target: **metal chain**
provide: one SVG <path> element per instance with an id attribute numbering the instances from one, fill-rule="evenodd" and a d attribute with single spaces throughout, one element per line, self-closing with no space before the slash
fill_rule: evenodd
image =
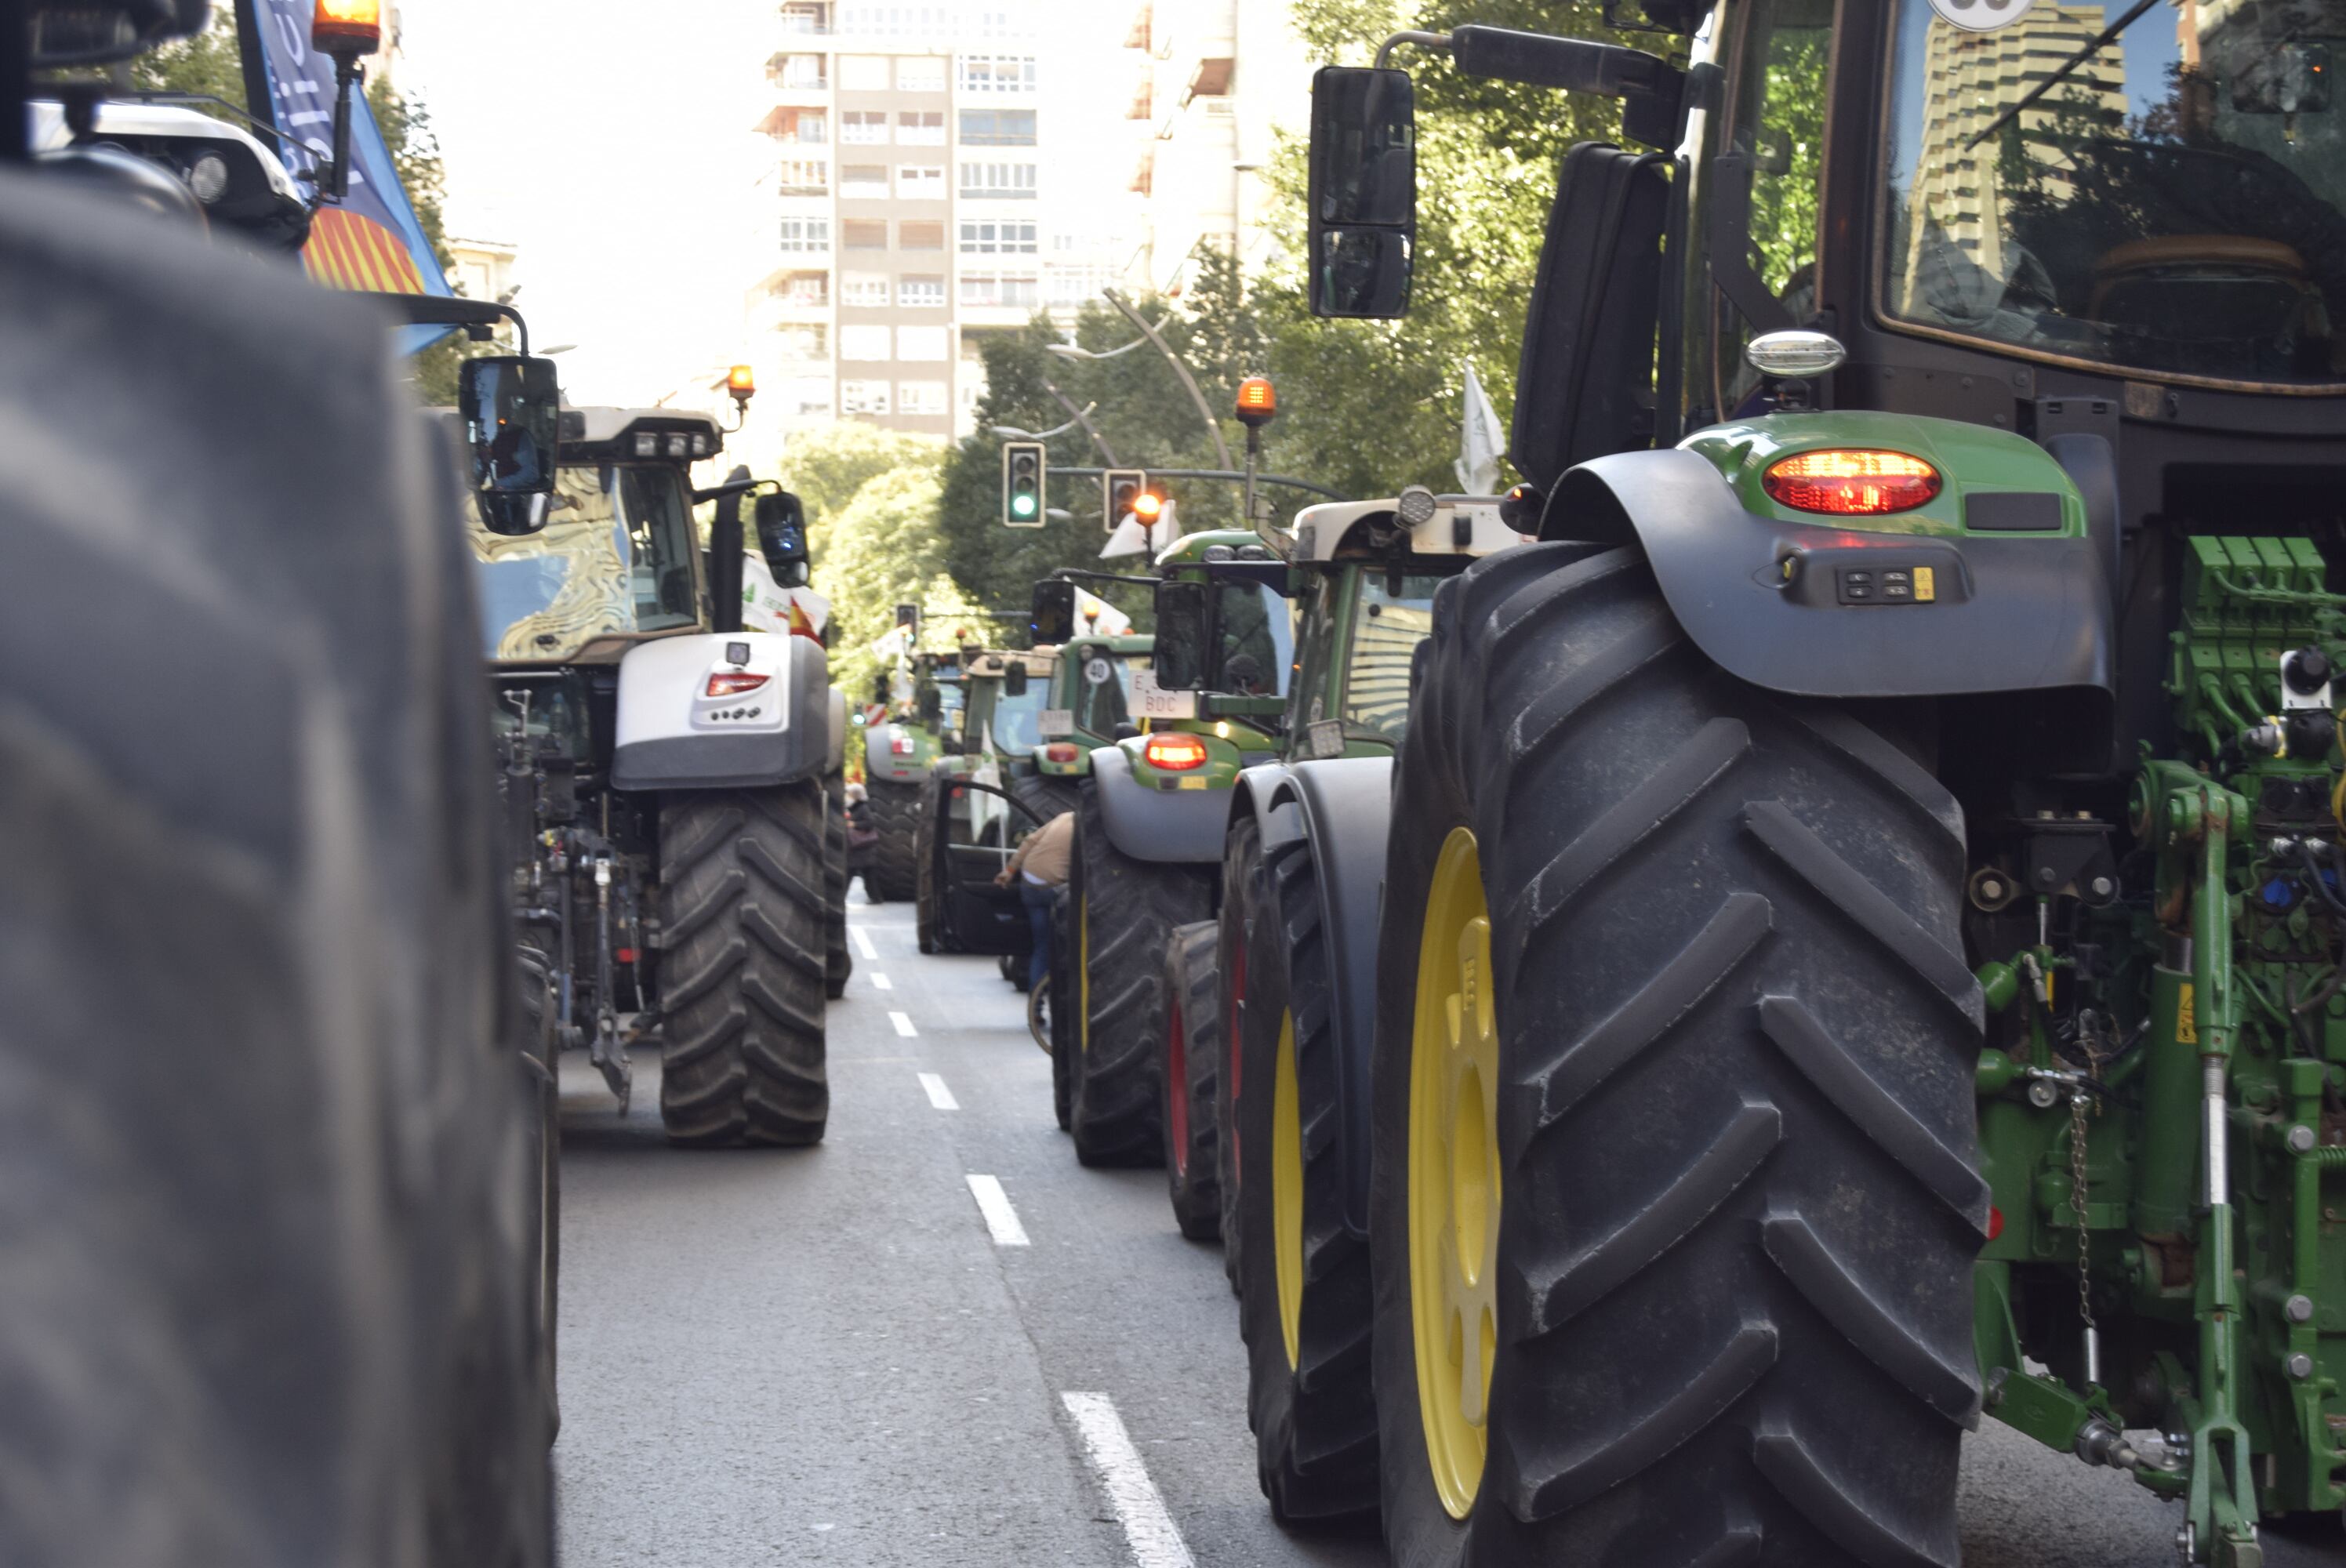
<path id="1" fill-rule="evenodd" d="M 2087 1221 L 2088 1105 L 2091 1096 L 2086 1087 L 2079 1084 L 2070 1095 L 2071 1127 L 2071 1203 L 2077 1233 L 2077 1285 L 2081 1319 L 2086 1333 L 2096 1332 L 2097 1327 L 2090 1300 L 2089 1249 L 2090 1240 Z M 2099 1018 L 2082 1010 L 2076 1021 L 2076 1043 L 2086 1057 L 2087 1079 L 2098 1083 L 2102 1058 L 2094 1039 Z"/>

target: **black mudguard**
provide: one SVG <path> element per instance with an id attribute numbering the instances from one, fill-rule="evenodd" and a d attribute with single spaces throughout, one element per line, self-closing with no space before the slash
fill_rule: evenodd
<path id="1" fill-rule="evenodd" d="M 1117 851 L 1132 859 L 1155 863 L 1219 864 L 1230 810 L 1231 792 L 1226 789 L 1164 790 L 1151 788 L 1134 777 L 1130 758 L 1118 747 L 1108 746 L 1091 751 L 1092 777 L 1110 840 Z"/>
<path id="2" fill-rule="evenodd" d="M 1391 807 L 1392 759 L 1381 757 L 1260 765 L 1241 773 L 1236 810 L 1252 811 L 1258 820 L 1265 853 L 1302 837 L 1310 842 L 1338 1007 L 1335 1035 L 1342 1081 L 1336 1131 L 1346 1180 L 1344 1216 L 1347 1227 L 1363 1238 L 1367 1234 L 1371 1159 L 1371 1063 L 1374 1026 L 1378 924 Z"/>
<path id="3" fill-rule="evenodd" d="M 1617 454 L 1581 463 L 1565 475 L 1543 518 L 1542 537 L 1637 545 L 1646 552 L 1671 612 L 1707 657 L 1740 679 L 1785 694 L 1837 698 L 1902 697 L 2074 690 L 2098 694 L 2101 712 L 2108 713 L 2114 686 L 2112 590 L 2102 542 L 2093 537 L 1917 536 L 1790 523 L 1748 512 L 1713 463 L 1694 452 L 1672 449 Z M 1846 567 L 1933 565 L 1940 585 L 1936 603 L 1898 606 L 1840 603 L 1837 573 Z"/>

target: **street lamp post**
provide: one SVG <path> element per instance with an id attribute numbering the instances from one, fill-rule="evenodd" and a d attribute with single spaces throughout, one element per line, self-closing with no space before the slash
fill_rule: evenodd
<path id="1" fill-rule="evenodd" d="M 1221 469 L 1232 468 L 1230 454 L 1215 416 L 1188 367 L 1170 349 L 1155 329 L 1121 293 L 1113 288 L 1103 288 L 1102 295 L 1132 322 L 1174 370 L 1211 435 Z M 1134 344 L 1098 353 L 1068 344 L 1053 344 L 1050 351 L 1068 358 L 1100 359 L 1126 351 Z"/>

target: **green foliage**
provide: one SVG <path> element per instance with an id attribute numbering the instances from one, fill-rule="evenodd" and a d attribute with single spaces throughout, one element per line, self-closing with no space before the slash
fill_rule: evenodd
<path id="1" fill-rule="evenodd" d="M 877 665 L 869 646 L 893 626 L 893 607 L 898 602 L 955 606 L 964 602 L 961 589 L 944 575 L 944 548 L 934 524 L 944 447 L 933 441 L 857 424 L 841 424 L 793 443 L 785 480 L 807 505 L 813 588 L 832 605 L 829 641 L 833 682 L 851 694 L 869 691 Z"/>
<path id="2" fill-rule="evenodd" d="M 132 84 L 138 90 L 216 97 L 239 109 L 248 108 L 239 50 L 238 35 L 232 14 L 225 8 L 215 8 L 209 27 L 190 38 L 172 41 L 134 59 L 130 66 Z"/>

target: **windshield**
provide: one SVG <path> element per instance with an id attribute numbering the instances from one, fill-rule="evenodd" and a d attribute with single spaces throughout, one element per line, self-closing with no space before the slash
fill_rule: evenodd
<path id="1" fill-rule="evenodd" d="M 697 624 L 696 590 L 691 564 L 692 536 L 680 473 L 664 466 L 564 466 L 558 470 L 545 529 L 530 536 L 492 535 L 470 514 L 468 530 L 477 565 L 487 653 L 493 659 L 554 660 L 569 657 L 595 636 L 668 629 Z"/>
<path id="2" fill-rule="evenodd" d="M 2346 315 L 2346 113 L 2331 87 L 2331 54 L 2346 37 L 2346 0 L 2188 0 L 2153 6 L 2097 51 L 2087 46 L 2134 6 L 1938 0 L 1938 7 L 1986 28 L 1967 31 L 1919 0 L 1906 0 L 1894 42 L 1884 305 L 1892 315 L 1994 341 L 2130 368 L 2236 382 L 2302 384 L 2346 380 L 2346 341 L 2332 326 Z"/>
<path id="3" fill-rule="evenodd" d="M 1401 578 L 1399 595 L 1388 592 L 1389 579 L 1382 573 L 1363 573 L 1349 646 L 1341 717 L 1348 728 L 1361 727 L 1397 742 L 1403 738 L 1409 704 L 1410 670 L 1414 650 L 1430 631 L 1433 593 L 1446 575 L 1409 574 Z"/>
<path id="4" fill-rule="evenodd" d="M 1037 720 L 1047 701 L 1047 681 L 1031 677 L 1024 694 L 1013 697 L 1005 692 L 997 697 L 988 725 L 993 745 L 997 751 L 1008 755 L 1025 755 L 1041 740 Z"/>
<path id="5" fill-rule="evenodd" d="M 1266 586 L 1252 583 L 1218 584 L 1215 621 L 1220 690 L 1238 696 L 1283 696 L 1288 692 L 1293 662 L 1293 611 L 1287 598 Z"/>
<path id="6" fill-rule="evenodd" d="M 1129 701 L 1133 669 L 1151 667 L 1147 656 L 1118 656 L 1101 647 L 1078 647 L 1063 657 L 1063 667 L 1072 671 L 1074 689 L 1072 707 L 1076 728 L 1096 737 L 1111 737 L 1118 726 L 1129 721 Z"/>

